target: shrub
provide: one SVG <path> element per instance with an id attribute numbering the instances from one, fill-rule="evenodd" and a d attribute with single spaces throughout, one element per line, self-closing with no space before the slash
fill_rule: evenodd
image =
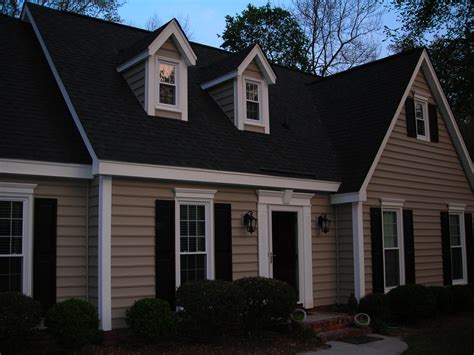
<path id="1" fill-rule="evenodd" d="M 361 299 L 358 308 L 358 312 L 363 313 L 368 313 L 372 320 L 386 320 L 389 316 L 389 312 L 390 314 L 388 299 L 386 295 L 382 293 L 373 293 L 367 295 Z"/>
<path id="2" fill-rule="evenodd" d="M 126 321 L 130 332 L 133 338 L 139 342 L 150 343 L 156 342 L 162 338 L 171 334 L 175 326 L 175 322 L 173 313 L 168 302 L 160 299 L 145 298 L 136 301 L 126 313 Z"/>
<path id="3" fill-rule="evenodd" d="M 451 288 L 447 287 L 437 286 L 430 286 L 429 288 L 434 297 L 436 303 L 436 307 L 439 312 L 445 314 L 452 313 L 453 309 L 453 296 Z"/>
<path id="4" fill-rule="evenodd" d="M 39 302 L 31 298 L 20 293 L 9 293 L 0 293 L 0 352 L 5 351 L 17 352 L 21 347 L 22 343 L 34 330 L 39 324 L 41 320 L 42 308 Z"/>
<path id="5" fill-rule="evenodd" d="M 237 280 L 235 284 L 239 286 L 244 292 L 244 309 L 242 317 L 244 329 L 251 335 L 255 334 L 266 328 L 272 327 L 288 320 L 290 314 L 296 308 L 297 298 L 295 290 L 288 284 L 278 280 L 260 277 L 250 277 Z"/>
<path id="6" fill-rule="evenodd" d="M 45 321 L 45 324 L 51 334 L 58 339 L 60 343 L 69 348 L 78 348 L 86 344 L 98 342 L 100 334 L 98 330 L 99 321 L 96 307 L 85 301 L 77 299 L 68 299 L 66 301 L 53 305 L 47 313 Z"/>
<path id="7" fill-rule="evenodd" d="M 407 285 L 399 286 L 391 290 L 388 294 L 389 304 L 391 313 L 395 318 L 397 320 L 403 323 L 412 323 L 424 318 L 432 316 L 435 314 L 436 301 L 432 293 L 428 287 L 421 285 L 414 285 Z"/>
<path id="8" fill-rule="evenodd" d="M 354 314 L 355 314 L 358 308 L 358 302 L 353 293 L 351 293 L 349 298 L 348 299 L 347 306 L 349 313 Z"/>
<path id="9" fill-rule="evenodd" d="M 185 283 L 179 287 L 176 293 L 176 305 L 181 309 L 178 313 L 178 331 L 183 335 L 199 341 L 207 341 L 216 336 L 226 335 L 234 332 L 241 327 L 240 318 L 243 306 L 243 296 L 241 290 L 231 282 L 219 280 L 201 280 L 203 281 L 189 282 Z"/>
<path id="10" fill-rule="evenodd" d="M 471 310 L 473 302 L 473 295 L 471 290 L 469 286 L 463 285 L 456 285 L 451 287 L 452 294 L 453 298 L 454 311 L 458 312 Z"/>

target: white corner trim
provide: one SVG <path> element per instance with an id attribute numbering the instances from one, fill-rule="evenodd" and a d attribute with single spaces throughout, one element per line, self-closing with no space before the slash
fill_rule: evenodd
<path id="1" fill-rule="evenodd" d="M 456 203 L 450 203 L 449 202 L 448 207 L 449 212 L 464 212 L 466 208 L 467 205 L 466 204 Z"/>
<path id="2" fill-rule="evenodd" d="M 235 70 L 230 72 L 211 80 L 200 85 L 203 90 L 206 90 L 210 88 L 225 82 L 229 80 L 233 79 L 238 76 L 238 74 L 237 70 Z"/>
<path id="3" fill-rule="evenodd" d="M 15 196 L 22 195 L 32 195 L 37 184 L 16 183 L 6 182 L 0 182 L 0 194 L 4 195 L 17 195 Z"/>
<path id="4" fill-rule="evenodd" d="M 268 190 L 257 190 L 258 200 L 258 204 L 279 205 L 302 206 L 311 206 L 311 200 L 314 194 L 309 193 L 304 193 L 294 192 L 291 190 L 287 189 L 282 191 Z"/>
<path id="5" fill-rule="evenodd" d="M 23 8 L 28 19 L 39 42 L 49 66 L 57 84 L 62 95 L 74 121 L 84 142 L 89 153 L 93 160 L 93 161 L 97 160 L 97 156 L 95 153 L 91 143 L 84 129 L 67 91 L 58 72 L 56 68 L 53 60 L 49 52 L 36 23 L 33 16 L 28 8 L 27 2 Z"/>
<path id="6" fill-rule="evenodd" d="M 119 73 L 147 59 L 149 55 L 148 52 L 148 50 L 145 51 L 130 59 L 125 62 L 117 67 L 116 69 Z"/>
<path id="7" fill-rule="evenodd" d="M 335 194 L 331 194 L 330 199 L 330 203 L 333 204 L 340 204 L 356 202 L 364 202 L 367 200 L 367 196 L 366 191 L 361 191 L 359 192 L 343 193 Z"/>
<path id="8" fill-rule="evenodd" d="M 237 72 L 238 70 L 238 75 L 242 75 L 245 70 L 251 62 L 255 59 L 257 60 L 257 64 L 262 72 L 265 78 L 269 83 L 274 84 L 276 83 L 277 77 L 270 64 L 266 58 L 260 46 L 257 43 L 238 67 Z"/>
<path id="9" fill-rule="evenodd" d="M 429 99 L 429 98 L 420 94 L 415 91 L 414 92 L 414 97 L 416 100 L 420 100 L 425 102 L 428 103 Z"/>
<path id="10" fill-rule="evenodd" d="M 180 188 L 176 188 L 174 189 L 175 193 L 175 197 L 178 199 L 190 199 L 209 200 L 214 199 L 215 194 L 217 190 L 200 189 Z"/>
<path id="11" fill-rule="evenodd" d="M 402 208 L 405 201 L 404 199 L 388 198 L 381 198 L 380 201 L 382 207 L 383 207 Z"/>
<path id="12" fill-rule="evenodd" d="M 0 173 L 9 174 L 45 176 L 60 177 L 86 179 L 93 179 L 92 170 L 92 165 L 49 162 L 41 161 L 7 159 L 0 159 Z"/>
<path id="13" fill-rule="evenodd" d="M 93 169 L 93 175 L 104 175 L 149 178 L 164 179 L 178 181 L 212 183 L 262 187 L 300 190 L 336 192 L 340 186 L 340 182 L 327 181 L 284 177 L 276 176 L 245 173 L 192 168 L 155 165 L 106 161 L 100 161 Z"/>
<path id="14" fill-rule="evenodd" d="M 365 296 L 365 265 L 364 244 L 363 211 L 363 202 L 352 202 L 352 214 L 353 246 L 354 281 L 354 294 L 358 301 Z"/>
<path id="15" fill-rule="evenodd" d="M 100 324 L 102 330 L 107 331 L 112 330 L 111 283 L 111 220 L 112 198 L 112 177 L 108 176 L 99 176 L 99 195 L 98 218 L 98 265 L 98 289 L 98 300 Z"/>

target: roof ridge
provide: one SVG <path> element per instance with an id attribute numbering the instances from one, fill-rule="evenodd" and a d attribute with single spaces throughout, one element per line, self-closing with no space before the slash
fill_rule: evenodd
<path id="1" fill-rule="evenodd" d="M 360 69 L 362 69 L 372 65 L 381 64 L 379 63 L 399 58 L 420 51 L 424 51 L 425 47 L 419 47 L 393 54 L 370 62 L 368 62 L 352 68 L 324 77 L 320 77 L 319 79 L 307 84 L 309 85 L 313 85 L 332 78 L 341 76 L 348 73 L 351 73 Z"/>

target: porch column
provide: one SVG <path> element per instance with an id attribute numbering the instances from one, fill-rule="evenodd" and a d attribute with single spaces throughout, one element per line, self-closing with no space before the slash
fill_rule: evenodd
<path id="1" fill-rule="evenodd" d="M 354 292 L 355 296 L 359 301 L 365 294 L 365 277 L 364 254 L 364 245 L 363 222 L 363 202 L 352 202 L 352 219 L 353 241 L 353 252 L 354 274 Z"/>
<path id="2" fill-rule="evenodd" d="M 98 289 L 98 305 L 101 330 L 108 331 L 112 329 L 111 312 L 111 224 L 112 180 L 111 176 L 101 176 L 99 178 L 99 199 L 98 222 L 98 251 L 99 255 L 98 266 Z"/>

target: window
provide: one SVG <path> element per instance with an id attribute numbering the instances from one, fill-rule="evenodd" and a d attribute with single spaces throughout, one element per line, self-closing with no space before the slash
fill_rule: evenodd
<path id="1" fill-rule="evenodd" d="M 260 84 L 256 82 L 250 81 L 246 81 L 246 113 L 247 111 L 246 118 L 249 120 L 260 121 Z"/>
<path id="2" fill-rule="evenodd" d="M 401 244 L 402 240 L 401 235 L 401 209 L 382 209 L 382 221 L 383 227 L 382 231 L 383 235 L 383 248 L 384 270 L 385 289 L 387 290 L 400 285 L 404 283 L 404 279 L 402 269 L 403 262 L 402 261 L 402 251 Z"/>
<path id="3" fill-rule="evenodd" d="M 465 234 L 462 221 L 463 213 L 449 213 L 449 230 L 450 234 L 451 256 L 451 261 L 452 277 L 453 283 L 459 282 L 457 283 L 463 282 L 465 278 L 464 261 L 464 246 Z"/>
<path id="4" fill-rule="evenodd" d="M 23 222 L 23 201 L 0 200 L 0 292 L 11 292 L 15 291 L 22 292 L 23 272 L 23 237 L 24 233 Z"/>
<path id="5" fill-rule="evenodd" d="M 415 112 L 416 128 L 417 138 L 419 139 L 426 140 L 430 139 L 429 138 L 428 113 L 427 106 L 427 102 L 420 100 L 415 100 Z"/>
<path id="6" fill-rule="evenodd" d="M 176 87 L 177 79 L 177 66 L 169 63 L 159 62 L 159 104 L 163 104 L 173 106 L 177 106 L 177 85 Z"/>

